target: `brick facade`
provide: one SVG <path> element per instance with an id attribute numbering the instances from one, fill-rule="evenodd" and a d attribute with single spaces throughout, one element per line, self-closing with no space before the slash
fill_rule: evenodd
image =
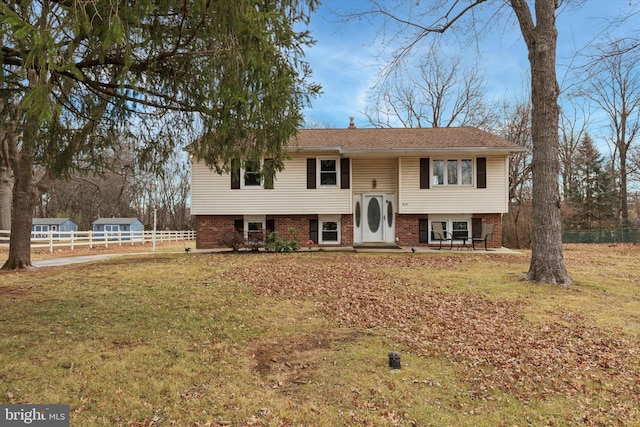
<path id="1" fill-rule="evenodd" d="M 204 215 L 198 215 L 196 218 L 196 249 L 210 249 L 220 247 L 219 240 L 221 236 L 230 234 L 234 232 L 235 228 L 234 224 L 235 220 L 239 220 L 243 219 L 242 215 L 232 216 Z"/>
<path id="2" fill-rule="evenodd" d="M 221 247 L 219 240 L 221 236 L 228 235 L 235 231 L 235 221 L 244 219 L 241 215 L 232 216 L 214 215 L 197 215 L 196 220 L 197 241 L 195 246 L 199 249 L 209 249 Z M 401 246 L 427 246 L 427 244 L 419 242 L 419 220 L 428 218 L 427 214 L 396 214 L 395 230 L 397 243 Z M 290 216 L 278 215 L 267 215 L 264 219 L 274 221 L 275 229 L 281 236 L 286 236 L 290 228 L 297 230 L 299 242 L 302 247 L 309 238 L 309 220 L 318 219 L 318 215 L 294 215 Z M 495 223 L 493 238 L 487 245 L 491 248 L 498 248 L 502 246 L 502 214 L 474 214 L 472 218 L 481 218 L 483 223 Z M 348 214 L 342 214 L 340 224 L 341 246 L 353 246 L 353 216 Z"/>
<path id="3" fill-rule="evenodd" d="M 430 217 L 426 214 L 398 214 L 396 217 L 396 235 L 397 241 L 400 246 L 428 246 L 428 243 L 420 243 L 419 234 L 419 222 L 422 218 L 426 220 Z M 500 248 L 502 245 L 502 215 L 498 213 L 496 214 L 474 214 L 471 218 L 481 218 L 483 224 L 488 223 L 494 223 L 495 225 L 493 236 L 487 245 L 490 248 Z"/>
<path id="4" fill-rule="evenodd" d="M 397 241 L 400 246 L 412 246 L 427 245 L 419 243 L 419 219 L 428 219 L 428 215 L 424 214 L 396 214 L 396 223 L 395 230 Z"/>
<path id="5" fill-rule="evenodd" d="M 490 248 L 498 248 L 502 247 L 502 215 L 498 213 L 492 214 L 474 214 L 473 218 L 482 218 L 482 224 L 492 223 L 495 224 L 493 235 L 491 240 L 486 244 Z"/>
<path id="6" fill-rule="evenodd" d="M 196 215 L 196 245 L 197 249 L 210 249 L 222 247 L 220 240 L 221 236 L 230 235 L 235 231 L 235 221 L 244 219 L 242 215 L 228 216 L 230 215 Z M 298 241 L 302 247 L 309 239 L 309 220 L 318 219 L 318 215 L 293 215 L 289 216 L 281 215 L 265 215 L 265 221 L 273 220 L 275 231 L 282 236 L 288 237 L 288 231 L 293 228 L 298 232 Z M 341 242 L 339 246 L 353 246 L 353 223 L 352 216 L 348 214 L 342 214 L 340 221 L 341 228 L 340 233 Z M 337 246 L 335 245 L 319 245 L 322 246 Z"/>

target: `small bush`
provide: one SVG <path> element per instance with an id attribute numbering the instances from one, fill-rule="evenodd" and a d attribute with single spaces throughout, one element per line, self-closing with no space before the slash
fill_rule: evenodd
<path id="1" fill-rule="evenodd" d="M 289 252 L 298 251 L 300 248 L 298 238 L 298 231 L 292 227 L 288 229 L 286 236 L 282 236 L 276 232 L 272 232 L 267 237 L 265 246 L 265 250 L 269 252 Z"/>
<path id="2" fill-rule="evenodd" d="M 222 234 L 218 239 L 218 245 L 230 248 L 235 252 L 239 251 L 239 249 L 244 247 L 245 243 L 244 234 L 240 232 L 234 230 L 234 231 L 227 233 Z"/>
<path id="3" fill-rule="evenodd" d="M 253 252 L 257 252 L 262 247 L 265 245 L 265 232 L 257 232 L 251 231 L 249 234 L 245 242 L 245 246 Z"/>

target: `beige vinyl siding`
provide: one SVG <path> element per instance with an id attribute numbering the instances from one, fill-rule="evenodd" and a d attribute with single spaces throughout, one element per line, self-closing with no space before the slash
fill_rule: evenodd
<path id="1" fill-rule="evenodd" d="M 395 193 L 398 187 L 397 180 L 397 159 L 352 159 L 352 186 L 354 194 L 369 192 L 376 192 Z M 376 179 L 376 188 L 374 191 L 372 181 Z"/>
<path id="2" fill-rule="evenodd" d="M 429 214 L 476 213 L 486 212 L 497 213 L 506 213 L 508 209 L 508 157 L 498 156 L 500 157 L 487 157 L 487 188 L 479 189 L 475 187 L 476 171 L 474 161 L 474 186 L 433 186 L 429 189 L 419 189 L 419 157 L 400 158 L 400 171 L 399 214 L 410 214 L 425 213 Z"/>
<path id="3" fill-rule="evenodd" d="M 201 162 L 192 164 L 192 200 L 191 215 L 232 215 L 293 214 L 340 214 L 351 213 L 351 194 L 350 190 L 337 187 L 306 189 L 306 159 L 318 156 L 314 154 L 306 154 L 302 155 L 293 153 L 290 160 L 286 161 L 284 170 L 276 175 L 273 190 L 268 190 L 261 188 L 246 188 L 231 190 L 229 174 L 218 175 Z M 331 157 L 323 153 L 320 157 Z"/>

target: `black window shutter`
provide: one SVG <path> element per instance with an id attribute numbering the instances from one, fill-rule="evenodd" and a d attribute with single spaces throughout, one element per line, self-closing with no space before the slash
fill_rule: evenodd
<path id="1" fill-rule="evenodd" d="M 315 189 L 316 187 L 316 159 L 314 158 L 308 158 L 307 161 L 307 188 L 310 189 Z"/>
<path id="2" fill-rule="evenodd" d="M 350 159 L 348 158 L 341 158 L 340 162 L 341 178 L 341 189 L 349 189 L 350 187 Z"/>
<path id="3" fill-rule="evenodd" d="M 266 220 L 266 234 L 268 235 L 273 232 L 275 231 L 275 220 L 272 218 Z"/>
<path id="4" fill-rule="evenodd" d="M 234 227 L 235 231 L 240 233 L 244 233 L 244 221 L 241 219 L 238 219 L 234 220 Z"/>
<path id="5" fill-rule="evenodd" d="M 475 238 L 480 238 L 480 237 L 482 233 L 482 218 L 472 218 L 472 237 Z"/>
<path id="6" fill-rule="evenodd" d="M 477 188 L 487 188 L 486 175 L 486 158 L 482 157 L 476 158 L 477 178 Z"/>
<path id="7" fill-rule="evenodd" d="M 420 189 L 430 189 L 430 158 L 420 158 Z"/>
<path id="8" fill-rule="evenodd" d="M 274 166 L 274 160 L 269 158 L 264 160 L 263 177 L 264 189 L 274 189 L 274 179 L 275 175 Z"/>
<path id="9" fill-rule="evenodd" d="M 231 189 L 240 189 L 240 161 L 236 159 L 234 159 L 231 163 Z"/>
<path id="10" fill-rule="evenodd" d="M 429 224 L 428 219 L 419 219 L 419 242 L 422 243 L 428 243 L 429 241 Z"/>
<path id="11" fill-rule="evenodd" d="M 314 243 L 318 243 L 318 220 L 316 219 L 310 219 L 309 222 L 309 239 L 313 241 Z"/>

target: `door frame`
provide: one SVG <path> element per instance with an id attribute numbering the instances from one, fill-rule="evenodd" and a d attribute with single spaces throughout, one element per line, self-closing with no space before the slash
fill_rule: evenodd
<path id="1" fill-rule="evenodd" d="M 363 194 L 362 238 L 363 243 L 380 243 L 385 241 L 385 212 L 384 208 L 385 204 L 385 199 L 384 194 L 372 193 Z M 378 227 L 375 232 L 370 231 L 368 213 L 369 204 L 374 199 L 379 202 L 379 220 Z"/>
<path id="2" fill-rule="evenodd" d="M 354 195 L 353 199 L 353 222 L 354 244 L 382 244 L 395 243 L 396 238 L 395 234 L 396 206 L 396 197 L 395 193 L 376 192 L 368 192 Z M 364 204 L 368 197 L 381 197 L 381 231 L 382 235 L 381 239 L 372 239 L 366 240 L 365 237 L 367 233 L 366 227 L 368 227 L 367 218 L 367 208 Z M 391 207 L 393 218 L 389 225 L 388 214 Z M 359 209 L 360 215 L 360 219 L 356 218 Z"/>

